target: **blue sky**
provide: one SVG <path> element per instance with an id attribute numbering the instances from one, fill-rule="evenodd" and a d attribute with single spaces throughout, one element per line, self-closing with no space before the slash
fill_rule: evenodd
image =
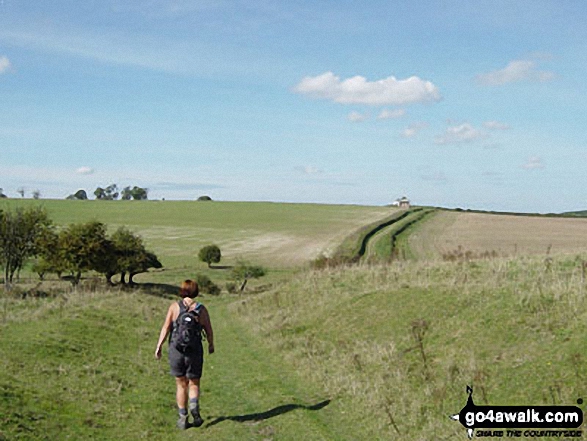
<path id="1" fill-rule="evenodd" d="M 149 198 L 192 199 L 204 194 L 219 200 L 257 200 L 382 205 L 406 194 L 416 204 L 501 210 L 548 212 L 587 209 L 587 112 L 587 5 L 583 0 L 571 1 L 329 1 L 313 2 L 201 0 L 54 1 L 0 0 L 0 185 L 9 196 L 18 197 L 17 189 L 39 190 L 45 198 L 62 198 L 82 187 L 91 194 L 96 187 L 113 183 L 149 187 Z"/>

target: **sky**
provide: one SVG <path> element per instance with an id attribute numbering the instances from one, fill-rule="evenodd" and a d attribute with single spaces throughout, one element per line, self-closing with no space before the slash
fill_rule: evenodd
<path id="1" fill-rule="evenodd" d="M 405 195 L 415 204 L 505 211 L 556 212 L 587 209 L 587 3 L 582 0 L 307 1 L 235 0 L 52 0 L 0 0 L 0 188 L 12 198 L 23 188 L 27 198 L 37 189 L 43 198 L 62 198 L 84 188 L 90 196 L 99 185 L 148 187 L 150 199 L 193 199 L 206 194 L 216 200 L 385 205 Z"/>

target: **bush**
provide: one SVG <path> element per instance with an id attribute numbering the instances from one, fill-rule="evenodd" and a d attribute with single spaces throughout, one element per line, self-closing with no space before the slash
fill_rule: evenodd
<path id="1" fill-rule="evenodd" d="M 197 201 L 212 201 L 212 198 L 208 196 L 205 195 L 203 196 L 198 197 Z"/>
<path id="2" fill-rule="evenodd" d="M 221 259 L 221 251 L 217 245 L 212 244 L 204 247 L 199 250 L 198 256 L 200 260 L 207 263 L 210 269 L 212 263 L 219 263 Z"/>
<path id="3" fill-rule="evenodd" d="M 196 282 L 198 285 L 200 292 L 206 293 L 212 295 L 219 295 L 221 292 L 221 288 L 217 285 L 207 276 L 199 273 L 196 277 Z"/>
<path id="4" fill-rule="evenodd" d="M 225 284 L 225 288 L 227 292 L 233 294 L 237 293 L 237 287 L 236 283 L 230 282 L 228 282 Z"/>
<path id="5" fill-rule="evenodd" d="M 240 284 L 239 290 L 242 294 L 249 279 L 257 279 L 264 276 L 266 274 L 266 270 L 261 266 L 255 265 L 251 265 L 243 261 L 239 261 L 236 266 L 232 270 L 232 276 L 235 281 Z"/>

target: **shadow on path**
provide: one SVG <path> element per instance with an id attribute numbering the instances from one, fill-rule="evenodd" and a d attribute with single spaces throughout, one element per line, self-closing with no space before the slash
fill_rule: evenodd
<path id="1" fill-rule="evenodd" d="M 132 287 L 132 288 L 141 290 L 145 293 L 151 295 L 164 298 L 178 298 L 179 287 L 175 285 L 166 284 L 162 283 L 140 283 Z"/>
<path id="2" fill-rule="evenodd" d="M 203 427 L 207 427 L 215 425 L 227 420 L 231 421 L 240 422 L 262 421 L 299 409 L 316 411 L 326 407 L 332 400 L 326 400 L 310 406 L 296 404 L 289 404 L 278 406 L 264 412 L 248 414 L 244 415 L 222 416 L 217 417 L 213 420 Z"/>

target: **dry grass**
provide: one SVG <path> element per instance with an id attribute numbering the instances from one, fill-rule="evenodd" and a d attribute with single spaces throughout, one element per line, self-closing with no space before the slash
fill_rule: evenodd
<path id="1" fill-rule="evenodd" d="M 422 224 L 417 233 L 409 238 L 410 249 L 420 258 L 441 258 L 443 254 L 454 252 L 459 247 L 476 255 L 494 251 L 501 256 L 563 254 L 573 254 L 587 251 L 587 219 L 516 216 L 469 213 L 439 212 L 429 221 Z"/>
<path id="2" fill-rule="evenodd" d="M 464 436 L 461 427 L 447 419 L 450 413 L 458 412 L 465 403 L 464 385 L 473 384 L 478 404 L 571 404 L 585 392 L 586 366 L 575 361 L 581 360 L 586 335 L 587 305 L 585 293 L 585 271 L 582 258 L 530 258 L 524 257 L 464 263 L 400 262 L 385 266 L 358 266 L 306 274 L 285 286 L 235 305 L 236 313 L 249 322 L 273 349 L 296 367 L 303 376 L 352 408 L 353 416 L 365 431 L 365 439 L 451 439 Z"/>

